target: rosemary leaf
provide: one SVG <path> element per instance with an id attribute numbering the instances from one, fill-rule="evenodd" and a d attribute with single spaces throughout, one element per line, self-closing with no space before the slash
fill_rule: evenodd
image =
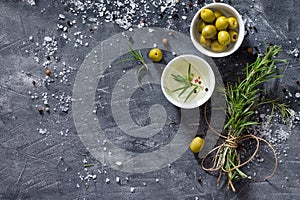
<path id="1" fill-rule="evenodd" d="M 198 85 L 194 86 L 193 90 L 190 91 L 190 92 L 186 98 L 184 102 L 186 102 L 193 93 L 195 93 L 196 89 L 197 91 L 198 86 L 196 86 Z"/>
<path id="2" fill-rule="evenodd" d="M 179 98 L 184 92 L 185 94 L 185 92 L 189 87 L 190 86 L 186 86 L 180 93 L 178 96 Z"/>

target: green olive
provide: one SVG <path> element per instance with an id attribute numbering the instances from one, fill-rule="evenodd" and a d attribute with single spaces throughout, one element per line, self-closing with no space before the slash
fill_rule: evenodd
<path id="1" fill-rule="evenodd" d="M 198 24 L 197 28 L 198 26 L 198 30 L 201 34 L 203 28 L 204 28 L 206 24 L 205 23 L 202 19 Z"/>
<path id="2" fill-rule="evenodd" d="M 215 23 L 215 27 L 216 25 L 217 30 L 226 30 L 228 26 L 229 23 L 228 22 L 227 18 L 224 16 L 222 16 L 218 18 L 217 19 Z"/>
<path id="3" fill-rule="evenodd" d="M 215 26 L 213 25 L 207 25 L 203 28 L 202 33 L 203 37 L 208 38 L 208 39 L 211 38 L 215 37 L 216 33 L 217 35 L 217 30 Z"/>
<path id="4" fill-rule="evenodd" d="M 201 19 L 205 21 L 206 22 L 210 23 L 214 21 L 215 20 L 215 16 L 213 11 L 209 9 L 202 9 L 200 13 Z"/>
<path id="5" fill-rule="evenodd" d="M 211 39 L 206 39 L 208 38 L 203 37 L 203 35 L 200 36 L 200 41 L 201 45 L 203 45 L 205 47 L 210 47 L 211 45 Z"/>
<path id="6" fill-rule="evenodd" d="M 229 44 L 231 40 L 230 34 L 226 31 L 220 31 L 218 34 L 218 42 L 223 45 L 225 46 Z"/>
<path id="7" fill-rule="evenodd" d="M 221 16 L 223 16 L 223 13 L 221 11 L 217 10 L 215 10 L 214 13 L 216 19 L 220 17 Z"/>
<path id="8" fill-rule="evenodd" d="M 227 19 L 229 24 L 228 28 L 232 30 L 236 29 L 238 26 L 238 22 L 236 18 L 234 17 L 228 17 Z"/>
<path id="9" fill-rule="evenodd" d="M 229 31 L 231 42 L 233 42 L 233 43 L 237 41 L 238 37 L 238 33 L 235 31 L 231 30 Z"/>
<path id="10" fill-rule="evenodd" d="M 223 45 L 218 42 L 218 40 L 216 40 L 212 42 L 211 47 L 212 51 L 217 52 L 223 52 L 226 48 L 228 46 Z"/>

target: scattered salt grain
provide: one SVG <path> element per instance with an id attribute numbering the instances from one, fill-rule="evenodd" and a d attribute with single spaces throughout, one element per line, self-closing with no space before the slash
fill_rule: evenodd
<path id="1" fill-rule="evenodd" d="M 35 6 L 36 5 L 35 0 L 26 0 L 28 4 L 29 3 L 31 6 Z"/>
<path id="2" fill-rule="evenodd" d="M 66 18 L 65 15 L 61 14 L 59 14 L 59 19 L 65 20 L 64 19 Z"/>
<path id="3" fill-rule="evenodd" d="M 40 128 L 39 131 L 39 133 L 43 135 L 47 133 L 47 129 L 45 127 L 44 129 Z"/>
<path id="4" fill-rule="evenodd" d="M 135 192 L 135 188 L 131 187 L 130 190 L 131 193 L 134 193 Z"/>
<path id="5" fill-rule="evenodd" d="M 116 163 L 117 166 L 121 166 L 122 164 L 122 162 L 118 161 Z"/>
<path id="6" fill-rule="evenodd" d="M 119 177 L 115 177 L 117 178 L 115 179 L 117 183 L 120 183 L 120 178 Z"/>
<path id="7" fill-rule="evenodd" d="M 48 36 L 44 37 L 44 40 L 47 42 L 51 42 L 52 40 L 52 38 Z"/>

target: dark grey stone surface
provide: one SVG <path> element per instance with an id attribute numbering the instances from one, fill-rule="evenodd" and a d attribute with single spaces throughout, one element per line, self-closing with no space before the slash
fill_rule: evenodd
<path id="1" fill-rule="evenodd" d="M 0 199 L 198 199 L 300 199 L 299 164 L 299 119 L 293 119 L 294 126 L 290 131 L 281 122 L 272 126 L 273 133 L 270 138 L 279 156 L 279 165 L 276 175 L 267 182 L 262 179 L 271 170 L 274 160 L 265 145 L 258 156 L 245 170 L 254 180 L 243 180 L 236 183 L 237 193 L 227 190 L 225 179 L 219 187 L 216 186 L 217 176 L 206 173 L 201 168 L 195 156 L 188 150 L 174 162 L 163 168 L 155 171 L 142 173 L 131 173 L 113 169 L 97 160 L 83 144 L 77 133 L 72 113 L 72 93 L 76 75 L 87 55 L 101 42 L 125 30 L 118 25 L 98 17 L 95 22 L 90 18 L 96 15 L 91 8 L 86 7 L 76 15 L 69 9 L 75 7 L 73 3 L 78 1 L 37 0 L 35 6 L 30 6 L 27 2 L 2 0 L 0 4 L 0 178 Z M 255 53 L 264 52 L 264 43 L 281 45 L 284 49 L 278 56 L 289 61 L 288 65 L 279 65 L 283 70 L 284 78 L 265 85 L 271 96 L 278 97 L 289 105 L 296 113 L 300 111 L 298 94 L 300 88 L 296 81 L 300 79 L 299 57 L 296 52 L 300 48 L 299 39 L 300 35 L 299 16 L 300 5 L 298 1 L 264 0 L 223 1 L 229 3 L 238 10 L 246 21 L 248 32 L 240 49 L 232 55 L 225 58 L 213 59 L 222 76 L 224 83 L 236 81 L 237 74 L 243 76 L 243 66 L 255 60 L 256 56 L 246 53 L 247 47 L 253 47 Z M 213 1 L 179 1 L 175 15 L 168 8 L 163 14 L 158 11 L 144 16 L 150 27 L 169 28 L 189 36 L 189 24 L 195 12 L 206 3 Z M 149 106 L 160 100 L 164 106 L 168 106 L 172 117 L 179 118 L 178 110 L 167 103 L 165 99 L 157 98 L 161 95 L 158 85 L 146 90 L 156 90 L 153 96 L 149 95 L 145 104 L 142 100 L 143 91 L 137 90 L 132 97 L 138 99 L 131 102 L 130 107 L 133 121 L 144 126 L 149 124 Z M 138 153 L 163 148 L 176 134 L 176 124 L 171 128 L 166 130 L 167 135 L 153 137 L 150 144 L 145 140 L 140 139 L 138 144 L 127 135 L 128 141 L 117 141 L 119 131 L 107 136 L 124 149 Z M 138 25 L 141 17 L 144 3 L 139 2 L 141 10 L 133 18 L 133 25 Z M 38 113 L 38 107 L 46 108 L 44 100 L 48 101 L 50 112 Z M 45 68 L 50 68 L 52 72 L 50 78 L 45 75 Z M 66 33 L 58 27 L 58 23 L 67 28 Z M 53 38 L 51 42 L 45 43 L 46 36 Z M 167 52 L 167 60 L 172 58 L 172 52 Z M 108 9 L 113 10 L 115 5 L 107 4 Z M 63 14 L 67 19 L 59 19 L 59 14 Z M 102 118 L 98 109 L 95 117 Z M 86 163 L 95 165 L 90 167 L 83 167 Z M 263 108 L 261 113 L 268 113 L 267 108 Z M 109 128 L 109 122 L 101 122 Z M 154 10 L 154 6 L 150 6 L 148 10 Z M 120 182 L 116 182 L 116 177 L 120 177 Z M 180 18 L 187 15 L 186 21 Z M 76 19 L 76 24 L 69 24 Z M 116 81 L 112 75 L 111 82 Z M 133 26 L 135 32 L 139 30 Z M 48 65 L 42 66 L 48 61 Z"/>

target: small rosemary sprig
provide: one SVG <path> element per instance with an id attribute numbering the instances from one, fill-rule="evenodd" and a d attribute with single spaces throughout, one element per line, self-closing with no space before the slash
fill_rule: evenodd
<path id="1" fill-rule="evenodd" d="M 193 93 L 197 92 L 198 87 L 199 88 L 203 88 L 203 87 L 197 84 L 192 83 L 191 70 L 191 64 L 189 63 L 188 69 L 187 76 L 185 77 L 179 74 L 176 75 L 172 74 L 171 75 L 174 79 L 174 80 L 183 84 L 183 87 L 180 87 L 172 91 L 173 92 L 181 91 L 178 96 L 179 97 L 185 93 L 189 88 L 192 88 L 185 99 L 185 103 L 190 97 Z"/>
<path id="2" fill-rule="evenodd" d="M 140 75 L 142 70 L 145 69 L 148 71 L 149 68 L 148 67 L 144 59 L 142 52 L 140 50 L 136 50 L 136 51 L 130 46 L 128 46 L 128 49 L 131 54 L 132 54 L 133 58 L 125 59 L 118 62 L 118 63 L 122 63 L 123 62 L 135 60 L 139 61 L 139 62 L 143 65 L 139 67 L 136 73 L 137 75 L 137 79 L 140 86 L 141 88 L 141 84 Z"/>

